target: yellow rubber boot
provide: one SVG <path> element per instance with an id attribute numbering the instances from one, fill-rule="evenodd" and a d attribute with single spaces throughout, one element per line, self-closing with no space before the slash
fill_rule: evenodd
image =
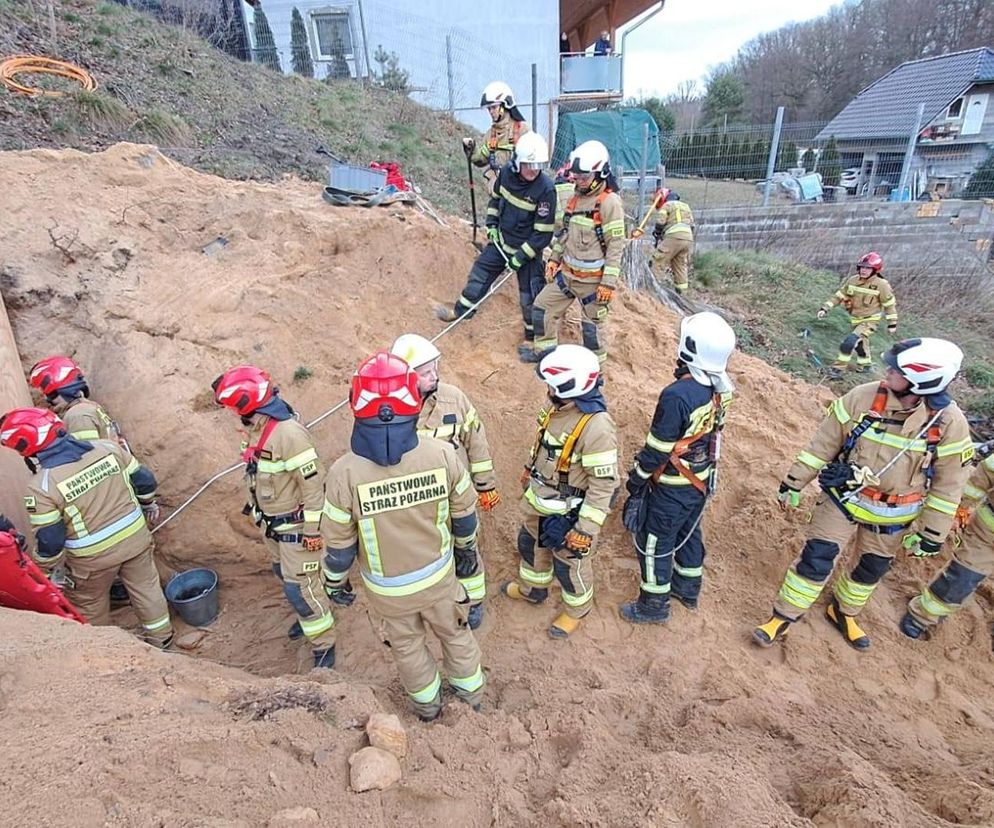
<path id="1" fill-rule="evenodd" d="M 854 617 L 848 616 L 842 613 L 837 599 L 833 598 L 831 603 L 826 608 L 826 616 L 840 632 L 848 643 L 855 649 L 862 651 L 870 647 L 871 641 L 869 637 L 861 628 Z"/>
<path id="2" fill-rule="evenodd" d="M 785 638 L 792 622 L 777 615 L 773 615 L 767 622 L 754 628 L 752 635 L 755 642 L 765 648 L 770 647 L 776 642 Z"/>
<path id="3" fill-rule="evenodd" d="M 561 639 L 566 639 L 579 627 L 581 619 L 571 617 L 566 612 L 562 612 L 552 623 L 548 631 L 551 637 Z"/>
<path id="4" fill-rule="evenodd" d="M 527 594 L 523 592 L 519 584 L 515 581 L 506 581 L 501 586 L 501 592 L 506 596 L 514 600 L 524 601 L 533 604 L 540 604 L 545 601 L 548 595 L 548 590 L 533 588 Z"/>

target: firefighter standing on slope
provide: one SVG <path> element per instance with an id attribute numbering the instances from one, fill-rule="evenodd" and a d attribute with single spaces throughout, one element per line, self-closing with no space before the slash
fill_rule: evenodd
<path id="1" fill-rule="evenodd" d="M 849 366 L 855 350 L 857 371 L 868 372 L 872 365 L 870 338 L 886 313 L 887 330 L 892 336 L 896 333 L 898 320 L 895 297 L 889 282 L 881 276 L 884 263 L 880 255 L 870 251 L 858 260 L 856 274 L 848 278 L 835 294 L 827 300 L 817 312 L 817 318 L 822 319 L 837 304 L 842 305 L 850 315 L 850 320 L 853 330 L 840 344 L 839 353 L 829 371 L 831 378 L 839 378 Z"/>
<path id="2" fill-rule="evenodd" d="M 457 572 L 465 563 L 476 564 L 477 499 L 470 476 L 450 443 L 417 435 L 418 415 L 421 408 L 417 374 L 402 358 L 382 351 L 362 362 L 353 377 L 350 404 L 355 418 L 349 452 L 335 462 L 328 475 L 321 528 L 326 546 L 325 567 L 332 585 L 344 582 L 357 556 L 375 630 L 392 655 L 416 714 L 424 721 L 435 720 L 442 710 L 441 678 L 427 642 L 426 629 L 431 629 L 442 644 L 444 666 L 455 695 L 477 710 L 481 702 L 484 684 L 479 648 L 468 626 L 470 599 L 457 579 Z"/>
<path id="3" fill-rule="evenodd" d="M 976 466 L 964 490 L 957 521 L 962 524 L 959 534 L 954 536 L 953 556 L 949 564 L 920 594 L 912 599 L 900 624 L 901 631 L 910 638 L 919 639 L 942 620 L 960 609 L 964 602 L 994 570 L 994 473 L 994 455 L 989 455 Z"/>
<path id="4" fill-rule="evenodd" d="M 634 534 L 641 579 L 638 600 L 621 606 L 621 616 L 632 623 L 664 623 L 669 619 L 671 595 L 689 609 L 696 609 L 702 584 L 705 551 L 700 524 L 706 501 L 716 485 L 719 436 L 734 388 L 726 372 L 727 362 L 735 346 L 735 334 L 729 325 L 716 313 L 702 312 L 681 320 L 675 380 L 661 391 L 647 438 L 629 475 L 627 485 L 629 496 L 622 515 L 626 527 Z"/>
<path id="5" fill-rule="evenodd" d="M 481 143 L 477 144 L 475 139 L 468 137 L 462 139 L 464 151 L 475 166 L 483 168 L 483 175 L 486 180 L 489 194 L 493 194 L 494 188 L 499 171 L 510 161 L 512 153 L 520 138 L 532 131 L 515 103 L 512 91 L 506 83 L 496 81 L 487 85 L 482 93 L 480 107 L 486 109 L 492 120 L 492 124 Z"/>
<path id="6" fill-rule="evenodd" d="M 321 566 L 323 548 L 319 527 L 323 502 L 323 470 L 311 436 L 290 406 L 281 398 L 269 375 L 256 366 L 234 366 L 217 378 L 212 385 L 217 403 L 236 412 L 249 430 L 243 448 L 242 459 L 246 464 L 247 503 L 243 511 L 261 530 L 274 572 L 282 582 L 285 596 L 298 617 L 289 632 L 291 640 L 305 636 L 312 646 L 315 667 L 333 668 L 335 660 L 335 621 L 328 598 L 345 606 L 355 597 L 347 583 L 326 592 Z"/>
<path id="7" fill-rule="evenodd" d="M 489 512 L 500 502 L 493 462 L 484 427 L 476 409 L 465 394 L 456 386 L 438 381 L 440 353 L 436 346 L 424 337 L 414 334 L 404 334 L 392 344 L 391 353 L 404 359 L 418 375 L 418 390 L 423 402 L 417 423 L 418 436 L 435 438 L 452 445 L 456 450 L 460 460 L 469 471 L 476 491 L 479 509 Z M 455 571 L 471 602 L 468 619 L 469 627 L 474 630 L 481 626 L 483 611 L 482 602 L 487 595 L 483 562 L 477 546 L 475 559 L 465 555 Z"/>
<path id="8" fill-rule="evenodd" d="M 143 511 L 155 503 L 156 481 L 151 471 L 138 463 L 120 443 L 105 441 L 83 441 L 69 435 L 64 423 L 52 412 L 36 408 L 19 408 L 0 418 L 0 444 L 21 454 L 35 474 L 23 501 L 38 544 L 33 558 L 46 573 L 65 563 L 65 597 L 94 625 L 110 625 L 110 585 L 119 576 L 130 594 L 131 604 L 143 627 L 145 640 L 163 650 L 171 645 L 173 634 L 168 608 L 153 560 L 153 541 Z"/>
<path id="9" fill-rule="evenodd" d="M 592 608 L 594 594 L 591 558 L 596 549 L 598 535 L 611 509 L 618 482 L 617 432 L 601 392 L 600 364 L 592 351 L 577 345 L 561 345 L 543 358 L 536 371 L 548 387 L 549 405 L 539 413 L 539 429 L 523 479 L 525 489 L 522 501 L 523 523 L 518 533 L 519 580 L 505 582 L 500 589 L 508 597 L 538 605 L 546 601 L 553 578 L 559 581 L 565 607 L 547 630 L 552 638 L 569 638 Z"/>
<path id="10" fill-rule="evenodd" d="M 533 321 L 535 341 L 533 351 L 522 353 L 522 361 L 538 363 L 545 353 L 558 345 L 558 326 L 575 299 L 579 303 L 582 315 L 581 328 L 583 345 L 594 353 L 602 364 L 607 358 L 603 328 L 620 274 L 621 260 L 625 245 L 624 208 L 612 173 L 606 147 L 598 141 L 587 141 L 572 152 L 570 168 L 574 178 L 575 192 L 565 209 L 563 234 L 554 241 L 545 276 L 548 283 L 535 300 Z"/>
<path id="11" fill-rule="evenodd" d="M 924 338 L 899 341 L 883 357 L 888 369 L 884 381 L 859 385 L 834 402 L 808 447 L 799 454 L 781 484 L 778 497 L 781 509 L 799 506 L 800 490 L 817 476 L 822 492 L 813 510 L 804 547 L 787 572 L 768 621 L 752 631 L 755 641 L 765 647 L 782 638 L 817 600 L 843 548 L 855 534 L 858 561 L 851 573 L 838 576 L 826 614 L 850 645 L 860 650 L 870 647 L 870 639 L 855 620 L 902 546 L 918 558 L 937 555 L 953 524 L 974 451 L 966 419 L 946 390 L 961 366 L 963 352 L 953 343 L 940 339 Z"/>
<path id="12" fill-rule="evenodd" d="M 437 315 L 445 321 L 452 321 L 469 312 L 471 307 L 484 297 L 499 275 L 508 267 L 516 272 L 519 290 L 519 300 L 524 326 L 524 343 L 518 351 L 531 351 L 534 336 L 532 322 L 534 300 L 544 285 L 542 253 L 551 240 L 555 221 L 556 192 L 552 180 L 542 171 L 549 161 L 548 145 L 538 133 L 531 132 L 521 138 L 514 150 L 512 161 L 500 170 L 487 210 L 486 225 L 489 242 L 472 267 L 465 287 L 451 310 L 440 308 Z"/>
<path id="13" fill-rule="evenodd" d="M 694 240 L 693 229 L 695 224 L 693 214 L 688 204 L 682 201 L 678 193 L 665 189 L 661 194 L 662 204 L 659 208 L 657 221 L 653 233 L 656 248 L 650 260 L 650 269 L 659 277 L 669 267 L 672 273 L 674 289 L 679 293 L 685 293 L 689 286 L 689 265 L 693 252 Z"/>

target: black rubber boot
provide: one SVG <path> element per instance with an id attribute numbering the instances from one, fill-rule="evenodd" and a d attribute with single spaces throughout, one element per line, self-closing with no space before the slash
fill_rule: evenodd
<path id="1" fill-rule="evenodd" d="M 699 602 L 698 597 L 692 597 L 684 596 L 674 590 L 671 591 L 671 596 L 681 603 L 685 607 L 689 610 L 694 611 L 698 610 Z"/>
<path id="2" fill-rule="evenodd" d="M 837 599 L 833 597 L 831 602 L 826 608 L 826 616 L 833 625 L 839 630 L 846 642 L 856 650 L 863 651 L 870 647 L 871 641 L 869 637 L 861 628 L 854 617 L 843 614 Z"/>
<path id="3" fill-rule="evenodd" d="M 315 668 L 333 669 L 335 662 L 335 647 L 333 646 L 325 650 L 319 651 L 314 651 L 314 664 Z"/>
<path id="4" fill-rule="evenodd" d="M 910 612 L 906 612 L 899 623 L 899 627 L 902 633 L 909 638 L 916 640 L 928 637 L 928 631 L 927 627 L 919 622 Z"/>
<path id="5" fill-rule="evenodd" d="M 639 624 L 664 624 L 668 622 L 670 615 L 670 605 L 668 596 L 647 596 L 643 592 L 636 601 L 624 604 L 619 607 L 619 612 L 622 618 L 632 623 Z"/>
<path id="6" fill-rule="evenodd" d="M 288 637 L 291 641 L 296 641 L 303 637 L 304 634 L 301 626 L 299 620 L 294 622 L 289 628 L 287 633 Z"/>

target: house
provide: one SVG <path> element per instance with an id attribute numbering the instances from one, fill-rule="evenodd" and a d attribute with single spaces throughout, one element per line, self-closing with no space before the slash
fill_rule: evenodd
<path id="1" fill-rule="evenodd" d="M 834 136 L 845 168 L 857 168 L 852 177 L 861 192 L 897 186 L 911 133 L 915 130 L 919 106 L 924 104 L 924 117 L 918 127 L 911 164 L 906 181 L 919 183 L 912 195 L 926 190 L 944 196 L 958 196 L 979 164 L 984 161 L 994 143 L 994 51 L 987 47 L 905 62 L 864 89 L 820 131 L 815 140 L 822 143 Z"/>

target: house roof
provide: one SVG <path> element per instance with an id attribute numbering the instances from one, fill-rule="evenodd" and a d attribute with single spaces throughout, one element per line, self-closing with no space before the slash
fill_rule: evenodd
<path id="1" fill-rule="evenodd" d="M 919 104 L 925 103 L 923 128 L 975 83 L 994 82 L 994 50 L 984 47 L 903 63 L 864 89 L 818 133 L 817 141 L 833 136 L 839 139 L 874 139 L 907 136 L 914 123 Z"/>

